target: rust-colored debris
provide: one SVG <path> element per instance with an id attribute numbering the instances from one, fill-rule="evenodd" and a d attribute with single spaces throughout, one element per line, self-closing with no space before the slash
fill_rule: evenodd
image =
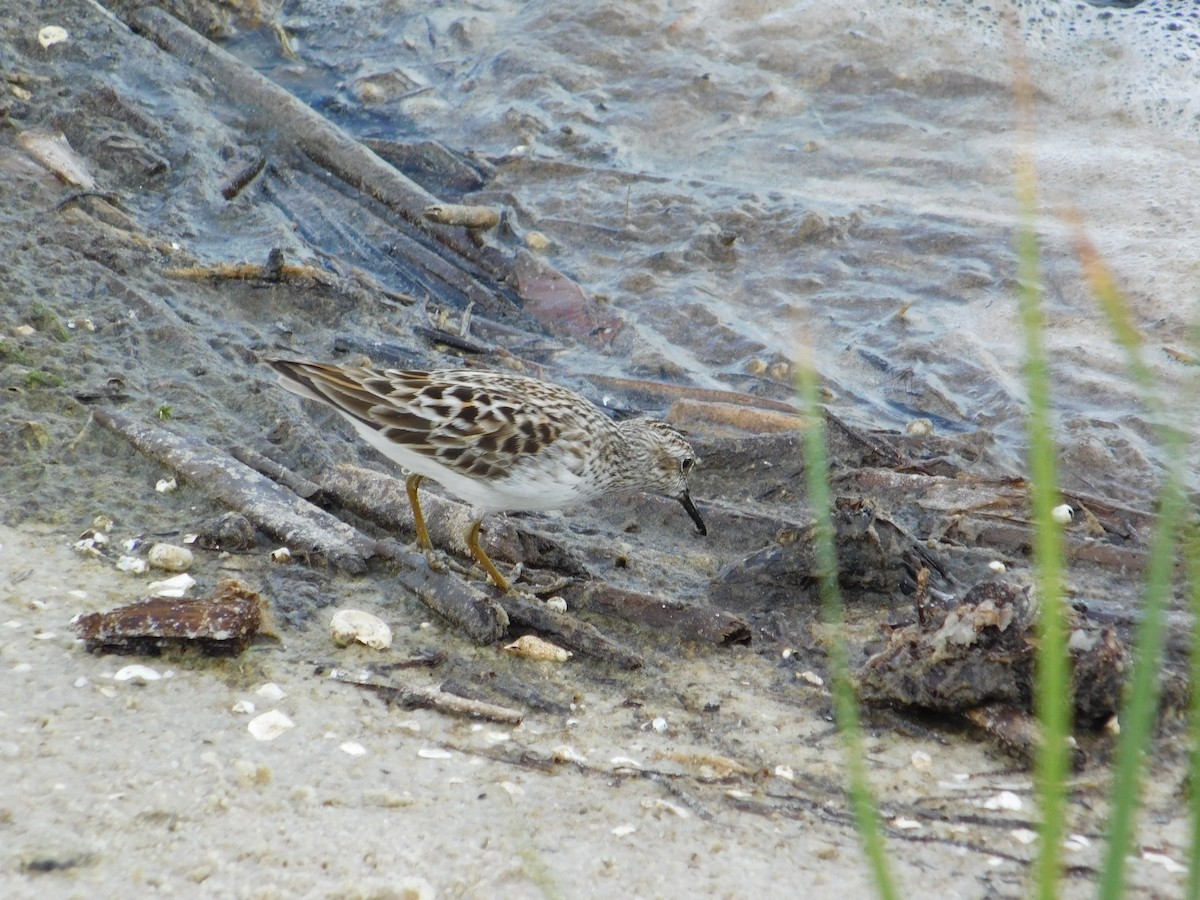
<path id="1" fill-rule="evenodd" d="M 262 626 L 264 602 L 260 595 L 239 581 L 227 579 L 220 582 L 212 596 L 207 598 L 189 598 L 153 597 L 105 612 L 90 613 L 76 618 L 77 631 L 90 651 L 157 655 L 165 649 L 195 647 L 207 655 L 235 655 L 244 650 Z"/>

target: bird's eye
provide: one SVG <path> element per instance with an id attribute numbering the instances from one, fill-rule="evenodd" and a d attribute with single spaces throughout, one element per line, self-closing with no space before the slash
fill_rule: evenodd
<path id="1" fill-rule="evenodd" d="M 681 471 L 684 475 L 688 474 L 694 465 L 694 459 L 690 457 L 686 457 L 680 462 Z"/>

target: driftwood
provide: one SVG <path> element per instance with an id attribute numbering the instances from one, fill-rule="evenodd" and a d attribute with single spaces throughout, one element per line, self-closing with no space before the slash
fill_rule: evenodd
<path id="1" fill-rule="evenodd" d="M 204 493 L 246 516 L 255 525 L 281 541 L 354 574 L 364 573 L 371 558 L 385 559 L 397 564 L 397 579 L 434 610 L 462 628 L 475 641 L 486 644 L 502 638 L 508 625 L 504 612 L 489 596 L 448 574 L 432 570 L 424 556 L 393 542 L 377 541 L 326 512 L 294 496 L 284 488 L 237 461 L 204 444 L 187 440 L 154 425 L 137 422 L 108 409 L 93 410 L 94 419 L 125 438 L 142 452 L 161 462 Z"/>
<path id="2" fill-rule="evenodd" d="M 324 495 L 345 508 L 391 531 L 399 531 L 410 539 L 415 537 L 412 512 L 402 479 L 357 466 L 339 465 L 327 470 L 317 478 Z M 560 543 L 523 527 L 514 518 L 490 517 L 480 538 L 484 549 L 494 559 L 535 568 L 548 568 L 575 577 L 588 577 L 589 573 L 580 561 Z M 465 559 L 471 558 L 465 538 L 472 519 L 471 506 L 422 488 L 420 499 L 430 537 L 435 546 L 445 549 Z"/>
<path id="3" fill-rule="evenodd" d="M 617 588 L 602 582 L 575 584 L 563 593 L 571 606 L 637 623 L 655 631 L 664 631 L 680 639 L 720 645 L 747 644 L 751 643 L 751 631 L 744 619 L 730 612 L 707 605 L 697 605 Z"/>
<path id="4" fill-rule="evenodd" d="M 298 99 L 160 9 L 132 0 L 110 0 L 109 4 L 134 31 L 144 35 L 212 80 L 217 90 L 236 100 L 246 119 L 256 124 L 264 140 L 273 139 L 284 149 L 296 149 L 320 168 L 361 193 L 365 209 L 379 203 L 398 218 L 388 236 L 389 255 L 403 261 L 413 278 L 440 301 L 460 306 L 473 305 L 497 319 L 530 318 L 549 331 L 595 345 L 608 344 L 624 324 L 606 305 L 588 297 L 578 284 L 523 249 L 510 253 L 480 241 L 471 229 L 458 224 L 435 224 L 426 215 L 426 209 L 444 207 L 436 197 Z M 286 207 L 291 199 L 304 206 L 303 189 L 275 199 Z M 322 211 L 310 205 L 295 216 L 307 220 Z M 273 170 L 276 178 L 299 180 L 300 174 Z M 239 186 L 245 175 L 233 179 Z M 223 190 L 238 190 L 225 184 Z"/>
<path id="5" fill-rule="evenodd" d="M 493 303 L 493 293 L 468 273 L 471 269 L 497 279 L 503 278 L 504 261 L 475 245 L 463 227 L 431 227 L 422 211 L 439 200 L 295 97 L 163 11 L 131 0 L 113 0 L 109 5 L 134 29 L 206 75 L 226 96 L 235 97 L 246 114 L 258 119 L 264 134 L 273 134 L 299 149 L 314 162 L 398 214 L 411 228 L 413 237 L 404 237 L 402 251 L 472 300 L 488 307 Z M 435 242 L 451 250 L 456 259 L 450 262 L 428 249 L 427 244 Z"/>
<path id="6" fill-rule="evenodd" d="M 582 622 L 567 614 L 556 612 L 537 602 L 516 594 L 509 594 L 499 599 L 514 626 L 536 630 L 543 634 L 553 636 L 555 642 L 574 652 L 611 662 L 624 669 L 637 669 L 645 665 L 643 657 L 605 636 L 592 625 Z"/>
<path id="7" fill-rule="evenodd" d="M 298 499 L 284 488 L 239 462 L 207 445 L 178 436 L 160 427 L 133 419 L 108 409 L 98 408 L 91 411 L 95 420 L 126 439 L 139 451 L 155 459 L 211 497 L 242 513 L 256 525 L 277 539 L 314 556 L 327 559 L 334 566 L 356 574 L 365 573 L 368 559 L 375 555 L 375 541 L 328 513 Z"/>
<path id="8" fill-rule="evenodd" d="M 504 609 L 493 597 L 461 579 L 431 568 L 424 554 L 391 540 L 382 540 L 375 545 L 377 556 L 397 564 L 396 580 L 411 591 L 428 607 L 458 627 L 478 644 L 489 645 L 501 639 L 506 634 L 509 621 Z"/>
<path id="9" fill-rule="evenodd" d="M 799 417 L 800 410 L 792 404 L 733 391 L 690 387 L 659 382 L 611 376 L 593 373 L 583 375 L 587 380 L 600 387 L 625 393 L 656 404 L 665 405 L 678 400 L 687 400 L 731 404 L 775 411 Z"/>

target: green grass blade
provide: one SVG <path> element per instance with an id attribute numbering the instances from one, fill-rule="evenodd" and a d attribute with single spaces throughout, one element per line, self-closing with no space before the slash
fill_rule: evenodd
<path id="1" fill-rule="evenodd" d="M 828 476 L 826 430 L 819 402 L 818 376 L 811 362 L 811 350 L 806 347 L 798 376 L 800 398 L 807 424 L 804 431 L 807 488 L 815 524 L 815 546 L 823 619 L 831 626 L 832 642 L 830 657 L 836 718 L 843 741 L 848 771 L 848 786 L 857 829 L 880 897 L 893 900 L 898 896 L 889 867 L 878 815 L 869 784 L 857 699 L 850 677 L 849 660 L 844 631 L 832 513 L 832 499 Z"/>
<path id="2" fill-rule="evenodd" d="M 1168 422 L 1164 407 L 1142 353 L 1143 344 L 1130 311 L 1111 274 L 1075 217 L 1077 250 L 1089 285 L 1104 313 L 1112 333 L 1126 355 L 1127 367 L 1153 418 L 1166 453 L 1167 474 L 1159 494 L 1158 513 L 1149 551 L 1141 618 L 1135 642 L 1133 671 L 1127 696 L 1120 717 L 1121 731 L 1117 749 L 1107 847 L 1101 874 L 1099 897 L 1114 900 L 1124 895 L 1126 862 L 1133 838 L 1139 801 L 1143 761 L 1149 748 L 1158 711 L 1160 691 L 1159 677 L 1165 634 L 1165 610 L 1170 598 L 1178 541 L 1189 506 L 1185 493 L 1186 434 Z M 1198 646 L 1193 643 L 1193 658 Z"/>
<path id="3" fill-rule="evenodd" d="M 1047 900 L 1057 897 L 1065 823 L 1071 713 L 1064 604 L 1064 556 L 1062 532 L 1051 512 L 1060 501 L 1057 470 L 1057 451 L 1052 432 L 1048 367 L 1043 338 L 1045 327 L 1039 269 L 1039 252 L 1034 227 L 1036 212 L 1036 186 L 1032 160 L 1025 156 L 1017 164 L 1017 193 L 1021 219 L 1017 237 L 1019 268 L 1019 303 L 1025 348 L 1024 372 L 1030 405 L 1028 423 L 1031 504 L 1035 528 L 1034 549 L 1035 574 L 1039 600 L 1036 709 L 1043 736 L 1036 767 L 1041 822 L 1040 841 L 1035 875 L 1038 896 Z"/>
<path id="4" fill-rule="evenodd" d="M 1059 499 L 1056 447 L 1052 433 L 1048 363 L 1044 343 L 1046 329 L 1040 275 L 1040 256 L 1035 227 L 1037 219 L 1036 170 L 1033 155 L 1035 135 L 1033 86 L 1018 33 L 1013 29 L 1010 34 L 1014 69 L 1013 89 L 1018 131 L 1015 166 L 1015 188 L 1018 211 L 1016 246 L 1019 278 L 1018 301 L 1024 344 L 1024 375 L 1030 404 L 1027 426 L 1029 444 L 1030 498 L 1035 531 L 1033 548 L 1036 588 L 1039 596 L 1038 639 L 1036 665 L 1035 708 L 1043 736 L 1035 767 L 1040 814 L 1040 840 L 1035 870 L 1036 894 L 1043 900 L 1056 900 L 1062 865 L 1062 843 L 1065 830 L 1067 780 L 1070 762 L 1068 741 L 1071 731 L 1071 708 L 1064 603 L 1065 558 L 1062 532 L 1051 514 Z"/>
<path id="5" fill-rule="evenodd" d="M 1135 644 L 1133 672 L 1128 695 L 1120 716 L 1121 727 L 1112 792 L 1112 809 L 1109 822 L 1108 841 L 1101 876 L 1099 896 L 1105 900 L 1115 900 L 1124 894 L 1126 861 L 1132 840 L 1139 800 L 1142 763 L 1149 746 L 1159 707 L 1159 679 L 1165 627 L 1165 608 L 1170 595 L 1178 533 L 1187 505 L 1183 490 L 1181 446 L 1176 446 L 1168 451 L 1174 459 L 1163 488 L 1148 560 L 1142 615 Z"/>
<path id="6" fill-rule="evenodd" d="M 1187 899 L 1200 900 L 1200 691 L 1193 686 L 1200 685 L 1200 527 L 1193 523 L 1187 534 L 1184 551 L 1189 588 L 1190 609 L 1192 617 L 1192 627 L 1190 649 L 1190 682 L 1193 687 L 1190 698 L 1189 719 L 1190 759 L 1189 780 L 1190 784 L 1189 797 L 1192 830 L 1188 858 L 1188 868 Z"/>

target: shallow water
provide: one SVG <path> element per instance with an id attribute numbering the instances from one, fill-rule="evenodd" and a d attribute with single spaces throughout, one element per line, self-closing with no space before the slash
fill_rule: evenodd
<path id="1" fill-rule="evenodd" d="M 893 428 L 925 415 L 944 431 L 985 429 L 998 435 L 997 457 L 1013 470 L 1021 467 L 1023 396 L 1013 245 L 1014 67 L 1024 55 L 1037 93 L 1036 141 L 1046 306 L 1068 486 L 1144 500 L 1154 486 L 1151 429 L 1076 261 L 1063 213 L 1076 208 L 1123 290 L 1146 337 L 1148 362 L 1192 431 L 1192 372 L 1161 349 L 1186 349 L 1185 330 L 1195 321 L 1200 271 L 1191 241 L 1200 205 L 1194 190 L 1200 63 L 1197 11 L 1188 3 L 1147 3 L 1135 9 L 1021 4 L 1019 24 L 987 5 L 969 3 L 843 4 L 788 3 L 564 4 L 366 5 L 349 17 L 340 5 L 292 3 L 280 21 L 297 39 L 301 64 L 281 61 L 269 71 L 360 136 L 436 139 L 498 161 L 497 179 L 475 199 L 510 204 L 520 227 L 548 235 L 553 263 L 612 304 L 638 334 L 615 348 L 636 370 L 788 396 L 791 370 L 757 363 L 795 363 L 801 341 L 811 342 L 837 411 L 872 426 Z M 597 365 L 580 350 L 565 361 L 582 369 Z"/>

